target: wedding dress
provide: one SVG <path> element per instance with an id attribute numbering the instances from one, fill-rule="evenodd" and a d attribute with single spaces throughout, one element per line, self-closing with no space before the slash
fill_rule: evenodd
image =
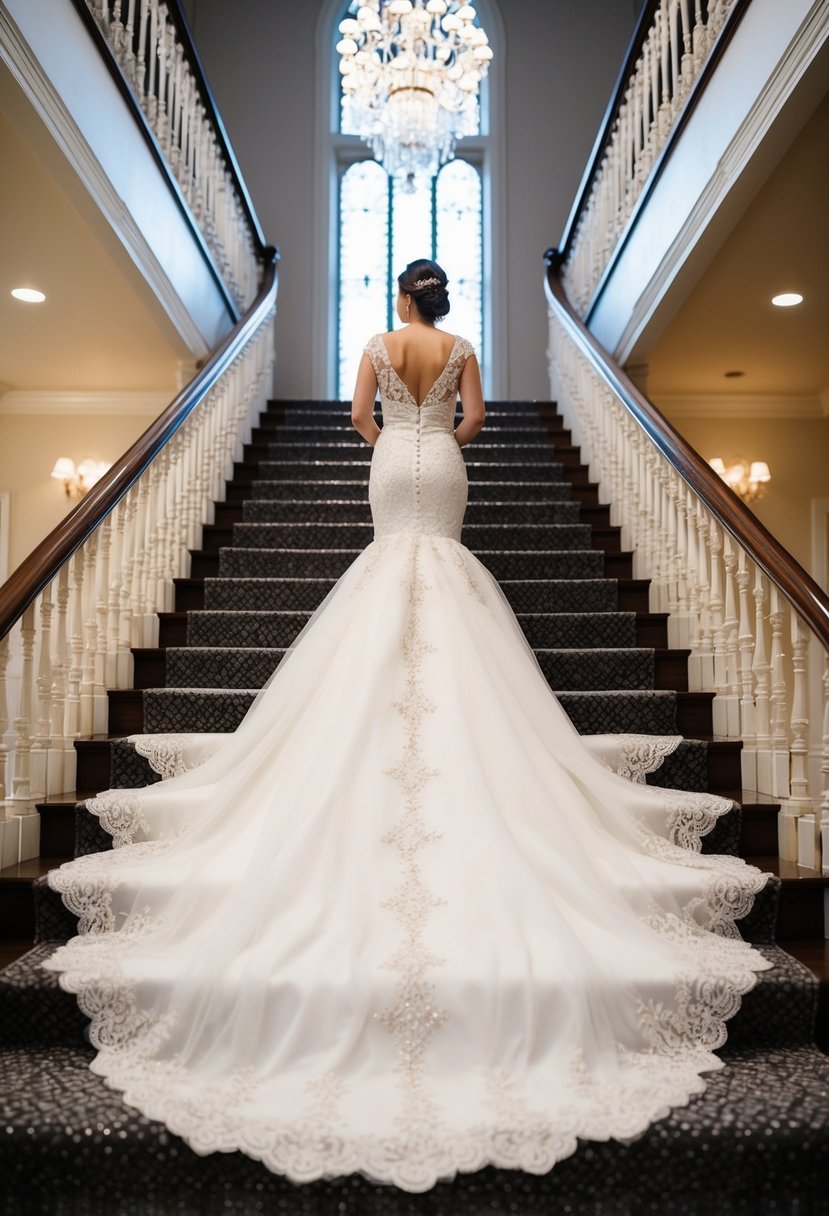
<path id="1" fill-rule="evenodd" d="M 132 1105 L 180 1135 L 199 1153 L 240 1150 L 297 1182 L 358 1172 L 414 1192 L 490 1164 L 541 1173 L 575 1150 L 579 1140 L 629 1139 L 704 1087 L 701 1074 L 718 1068 L 725 1023 L 768 964 L 736 931 L 766 877 L 737 858 L 700 855 L 699 838 L 731 805 L 726 799 L 663 790 L 626 780 L 591 755 L 559 705 L 496 582 L 459 540 L 468 492 L 464 460 L 452 433 L 459 377 L 472 346 L 456 337 L 448 364 L 419 407 L 391 365 L 381 336 L 367 345 L 380 388 L 384 426 L 372 456 L 369 493 L 376 535 L 321 604 L 236 731 L 197 767 L 144 789 L 107 791 L 88 802 L 119 848 L 68 862 L 49 881 L 80 920 L 80 932 L 46 962 L 91 1020 L 92 1067 Z"/>

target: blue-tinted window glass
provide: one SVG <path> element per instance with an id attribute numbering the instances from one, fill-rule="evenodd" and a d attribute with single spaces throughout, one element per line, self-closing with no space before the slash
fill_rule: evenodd
<path id="1" fill-rule="evenodd" d="M 450 281 L 451 312 L 445 327 L 470 339 L 483 362 L 483 317 L 482 188 L 479 170 L 470 163 L 458 158 L 445 165 L 434 182 L 408 194 L 390 180 L 378 163 L 368 160 L 352 164 L 343 175 L 340 188 L 338 338 L 338 396 L 350 399 L 362 350 L 369 336 L 400 324 L 396 318 L 397 276 L 409 262 L 420 257 L 434 257 L 445 269 Z"/>
<path id="2" fill-rule="evenodd" d="M 482 253 L 482 194 L 480 174 L 474 166 L 457 158 L 443 167 L 436 180 L 436 259 L 448 274 L 451 305 L 451 314 L 447 323 L 452 330 L 468 338 L 476 348 L 480 360 L 482 353 L 482 284 L 483 276 Z"/>
<path id="3" fill-rule="evenodd" d="M 338 395 L 349 400 L 353 390 L 358 366 L 365 343 L 372 334 L 386 330 L 388 326 L 387 294 L 389 273 L 388 175 L 373 159 L 354 163 L 343 173 L 340 185 L 339 232 L 338 369 Z"/>
<path id="4" fill-rule="evenodd" d="M 433 191 L 431 183 L 419 185 L 417 189 L 410 193 L 403 190 L 395 181 L 392 185 L 392 254 L 389 290 L 391 309 L 392 328 L 401 325 L 396 315 L 397 277 L 407 264 L 416 259 L 433 257 Z"/>

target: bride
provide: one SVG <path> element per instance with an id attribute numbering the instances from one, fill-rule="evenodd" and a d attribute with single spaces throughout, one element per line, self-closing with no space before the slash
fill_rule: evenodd
<path id="1" fill-rule="evenodd" d="M 161 1120 L 199 1153 L 240 1150 L 297 1182 L 355 1172 L 414 1192 L 489 1164 L 543 1174 L 585 1140 L 628 1139 L 705 1087 L 701 1074 L 719 1068 L 726 1023 L 768 963 L 736 931 L 766 877 L 737 858 L 699 854 L 699 839 L 731 802 L 631 783 L 591 754 L 550 690 L 497 583 L 460 541 L 468 487 L 461 449 L 485 423 L 480 377 L 470 342 L 434 327 L 449 310 L 446 275 L 436 263 L 421 259 L 401 274 L 397 309 L 406 328 L 371 338 L 359 368 L 351 418 L 373 449 L 369 490 L 375 537 L 326 597 L 234 733 L 197 767 L 142 790 L 108 790 L 87 803 L 121 847 L 66 863 L 49 880 L 80 920 L 80 932 L 46 962 L 91 1020 L 92 1068 L 146 1116 Z M 384 428 L 372 417 L 378 387 Z M 464 419 L 453 432 L 458 391 Z"/>

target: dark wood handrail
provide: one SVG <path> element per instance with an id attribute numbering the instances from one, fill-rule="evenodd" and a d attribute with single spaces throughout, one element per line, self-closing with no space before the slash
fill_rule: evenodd
<path id="1" fill-rule="evenodd" d="M 227 369 L 276 302 L 279 253 L 274 247 L 266 247 L 264 277 L 257 297 L 243 316 L 214 349 L 203 366 L 163 412 L 90 490 L 81 501 L 14 571 L 0 589 L 0 639 L 4 636 L 75 551 L 90 536 L 126 493 Z"/>
<path id="2" fill-rule="evenodd" d="M 829 652 L 829 598 L 803 568 L 677 431 L 655 406 L 636 387 L 623 370 L 604 349 L 569 303 L 560 276 L 561 260 L 556 250 L 548 250 L 545 256 L 547 268 L 545 283 L 547 298 L 579 348 L 641 429 L 703 503 L 711 514 L 730 534 L 778 589 L 815 634 L 825 649 Z"/>
<path id="3" fill-rule="evenodd" d="M 641 52 L 660 0 L 645 0 L 619 72 L 599 131 L 557 249 L 557 257 L 565 264 L 571 253 L 581 215 L 588 201 L 592 185 L 611 137 L 614 124 L 624 99 L 631 73 Z M 653 164 L 621 237 L 613 251 L 611 265 L 621 253 L 642 211 L 661 176 L 688 122 L 700 100 L 740 22 L 752 0 L 736 0 L 717 39 L 692 85 L 686 102 Z M 610 264 L 605 270 L 591 304 L 592 311 L 608 279 Z"/>

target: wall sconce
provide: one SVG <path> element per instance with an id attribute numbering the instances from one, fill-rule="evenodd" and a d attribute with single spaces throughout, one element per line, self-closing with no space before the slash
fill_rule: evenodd
<path id="1" fill-rule="evenodd" d="M 767 463 L 762 461 L 749 461 L 742 457 L 730 457 L 727 462 L 719 457 L 713 457 L 708 464 L 744 502 L 749 503 L 762 496 L 770 479 L 770 472 Z"/>
<path id="2" fill-rule="evenodd" d="M 70 457 L 60 457 L 56 462 L 50 476 L 63 481 L 67 497 L 79 499 L 85 495 L 88 491 L 110 468 L 111 464 L 87 459 L 83 461 L 76 467 Z"/>

